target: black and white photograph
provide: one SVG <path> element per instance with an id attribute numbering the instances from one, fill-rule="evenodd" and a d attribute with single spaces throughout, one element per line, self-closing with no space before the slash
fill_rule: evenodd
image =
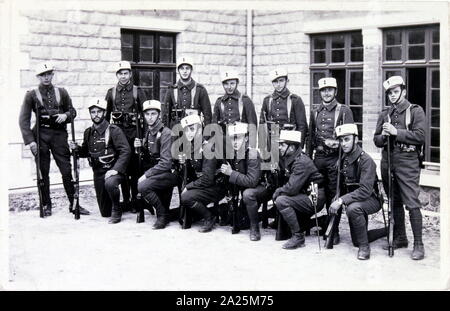
<path id="1" fill-rule="evenodd" d="M 1 21 L 0 100 L 4 109 L 1 133 L 0 291 L 212 291 L 216 292 L 285 291 L 446 291 L 450 290 L 449 130 L 449 1 L 104 1 L 0 0 Z M 215 309 L 213 305 L 270 306 L 277 297 L 252 295 L 212 300 L 181 296 L 172 305 Z"/>

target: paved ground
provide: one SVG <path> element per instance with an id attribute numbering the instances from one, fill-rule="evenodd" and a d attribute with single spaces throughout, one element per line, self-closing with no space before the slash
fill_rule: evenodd
<path id="1" fill-rule="evenodd" d="M 425 230 L 426 258 L 422 261 L 412 261 L 409 257 L 412 248 L 397 250 L 392 259 L 381 248 L 383 239 L 371 243 L 372 255 L 370 261 L 357 261 L 356 256 L 357 249 L 351 245 L 347 222 L 344 216 L 341 225 L 341 243 L 332 250 L 318 250 L 317 239 L 314 235 L 306 238 L 306 247 L 290 251 L 280 249 L 283 242 L 274 240 L 274 230 L 262 230 L 262 241 L 250 242 L 247 230 L 232 236 L 229 227 L 218 227 L 213 232 L 204 234 L 198 232 L 198 223 L 188 230 L 181 230 L 178 223 L 172 222 L 167 229 L 155 231 L 150 228 L 156 218 L 146 212 L 146 223 L 136 224 L 134 214 L 126 213 L 122 222 L 116 225 L 107 225 L 107 220 L 100 217 L 91 188 L 83 188 L 81 204 L 92 211 L 92 215 L 82 217 L 78 222 L 62 207 L 54 208 L 54 215 L 41 220 L 36 210 L 20 211 L 34 206 L 35 194 L 10 195 L 9 244 L 10 271 L 9 282 L 3 286 L 11 290 L 233 290 L 293 290 L 310 289 L 355 290 L 378 289 L 392 290 L 411 289 L 440 289 L 439 250 L 439 231 L 432 229 Z M 58 205 L 66 205 L 67 201 L 59 191 L 52 195 Z M 373 221 L 375 226 L 382 225 Z M 412 241 L 411 232 L 407 233 Z"/>

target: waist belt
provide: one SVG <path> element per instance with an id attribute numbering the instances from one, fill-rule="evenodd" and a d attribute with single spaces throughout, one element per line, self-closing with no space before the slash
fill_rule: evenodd
<path id="1" fill-rule="evenodd" d="M 56 115 L 51 116 L 47 115 L 41 115 L 39 119 L 40 119 L 40 127 L 42 127 L 54 129 L 64 129 L 66 128 L 66 124 L 65 122 L 61 123 L 57 123 L 56 120 L 58 116 Z"/>
<path id="2" fill-rule="evenodd" d="M 123 112 L 117 111 L 111 113 L 113 124 L 117 125 L 121 125 L 125 127 L 132 127 L 136 126 L 136 117 L 135 113 L 131 112 Z"/>
<path id="3" fill-rule="evenodd" d="M 394 145 L 400 149 L 400 151 L 405 152 L 417 152 L 417 146 L 415 145 L 406 144 L 397 142 Z"/>

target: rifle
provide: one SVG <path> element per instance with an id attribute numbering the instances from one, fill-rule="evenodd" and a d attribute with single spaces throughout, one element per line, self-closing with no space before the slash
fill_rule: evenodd
<path id="1" fill-rule="evenodd" d="M 240 219 L 238 211 L 239 207 L 239 192 L 236 184 L 233 184 L 232 188 L 229 192 L 229 197 L 227 197 L 227 201 L 229 209 L 232 215 L 232 234 L 236 234 L 240 232 L 240 227 L 239 223 Z"/>
<path id="2" fill-rule="evenodd" d="M 136 222 L 139 223 L 145 222 L 145 218 L 144 209 L 145 202 L 142 197 L 142 196 L 141 192 L 136 195 L 136 206 L 138 211 L 137 213 L 137 217 Z M 136 110 L 135 114 L 136 124 L 136 134 L 138 139 L 142 139 L 141 134 L 141 130 L 140 115 L 137 109 Z M 138 158 L 138 167 L 139 175 L 142 171 L 142 164 L 141 151 L 141 147 L 137 147 L 136 149 L 135 147 L 135 154 L 137 154 Z"/>
<path id="3" fill-rule="evenodd" d="M 393 238 L 394 219 L 393 214 L 393 193 L 392 184 L 391 161 L 391 143 L 390 135 L 387 136 L 387 151 L 388 173 L 388 227 L 388 253 L 389 257 L 394 257 Z M 389 113 L 388 115 L 388 122 L 390 123 Z"/>
<path id="4" fill-rule="evenodd" d="M 328 226 L 324 236 L 325 240 L 325 248 L 329 249 L 333 249 L 333 242 L 334 234 L 338 225 L 338 222 L 340 218 L 340 214 L 342 213 L 342 205 L 336 214 L 330 215 L 329 220 Z M 337 178 L 336 189 L 336 193 L 335 197 L 333 201 L 338 199 L 340 197 L 341 163 L 342 152 L 342 148 L 339 143 L 338 162 Z M 342 125 L 345 119 L 345 112 L 343 115 L 340 125 Z"/>
<path id="5" fill-rule="evenodd" d="M 318 193 L 318 186 L 316 183 L 312 182 L 311 183 L 311 196 L 312 202 L 314 209 L 316 226 L 318 243 L 319 247 L 319 251 L 321 251 L 320 234 L 319 226 L 318 222 L 317 213 Z"/>
<path id="6" fill-rule="evenodd" d="M 75 191 L 73 201 L 74 213 L 74 217 L 77 221 L 78 220 L 80 219 L 80 215 L 79 194 L 79 169 L 78 154 L 76 150 L 72 150 L 73 165 L 73 169 L 74 171 L 72 183 L 73 183 Z M 75 133 L 74 118 L 72 118 L 71 125 L 71 131 L 72 141 L 75 145 L 76 144 L 75 137 Z"/>
<path id="7" fill-rule="evenodd" d="M 183 230 L 184 229 L 189 229 L 191 226 L 192 221 L 189 209 L 188 209 L 183 205 L 181 205 L 181 194 L 182 192 L 185 188 L 187 184 L 187 175 L 188 171 L 187 166 L 187 159 L 185 159 L 185 163 L 183 165 L 182 163 L 183 178 L 182 182 L 181 187 L 179 190 L 180 210 L 179 222 L 181 225 Z"/>
<path id="8" fill-rule="evenodd" d="M 44 218 L 45 216 L 44 212 L 43 197 L 44 180 L 43 179 L 40 167 L 40 115 L 38 103 L 36 102 L 35 108 L 36 110 L 36 122 L 35 126 L 36 130 L 36 136 L 37 152 L 35 157 L 36 167 L 37 181 L 37 185 L 39 200 L 39 214 L 40 218 Z"/>

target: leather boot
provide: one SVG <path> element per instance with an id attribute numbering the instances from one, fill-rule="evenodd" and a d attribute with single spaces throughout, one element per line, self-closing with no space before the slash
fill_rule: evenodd
<path id="1" fill-rule="evenodd" d="M 53 205 L 49 204 L 43 207 L 44 209 L 44 216 L 51 216 L 52 214 L 52 206 Z"/>
<path id="2" fill-rule="evenodd" d="M 259 228 L 259 224 L 257 223 L 255 224 L 251 224 L 250 229 L 250 240 L 253 241 L 259 241 L 261 238 L 261 236 Z"/>
<path id="3" fill-rule="evenodd" d="M 167 225 L 169 223 L 168 221 L 168 217 L 165 215 L 161 215 L 163 216 L 157 216 L 157 220 L 156 221 L 152 227 L 152 229 L 156 230 L 160 229 L 164 229 Z"/>
<path id="4" fill-rule="evenodd" d="M 365 244 L 367 245 L 363 245 L 359 246 L 359 248 L 357 258 L 360 260 L 368 260 L 370 257 L 370 248 L 369 244 Z"/>
<path id="5" fill-rule="evenodd" d="M 80 215 L 90 215 L 90 212 L 82 207 L 80 205 L 79 207 Z M 73 203 L 71 203 L 69 207 L 69 212 L 71 213 L 75 213 L 75 208 L 73 207 Z"/>
<path id="6" fill-rule="evenodd" d="M 424 246 L 422 242 L 414 242 L 413 250 L 411 256 L 412 259 L 415 260 L 420 260 L 424 259 L 425 252 L 424 250 Z"/>
<path id="7" fill-rule="evenodd" d="M 393 249 L 406 248 L 408 247 L 408 240 L 405 238 L 402 239 L 394 237 L 393 244 Z M 382 246 L 383 251 L 384 250 L 388 250 L 389 246 L 387 242 Z"/>
<path id="8" fill-rule="evenodd" d="M 121 220 L 121 215 L 122 215 L 121 211 L 113 210 L 111 216 L 110 220 L 107 222 L 110 224 L 115 224 L 120 222 Z"/>
<path id="9" fill-rule="evenodd" d="M 216 220 L 216 216 L 213 215 L 203 204 L 199 202 L 195 202 L 192 207 L 193 210 L 199 214 L 204 218 L 204 222 L 202 226 L 198 231 L 203 233 L 208 232 L 212 230 L 215 224 Z"/>
<path id="10" fill-rule="evenodd" d="M 305 238 L 304 233 L 298 232 L 294 232 L 292 236 L 282 247 L 284 249 L 294 249 L 305 246 Z"/>
<path id="11" fill-rule="evenodd" d="M 216 216 L 213 215 L 209 217 L 204 219 L 204 222 L 202 226 L 198 231 L 204 233 L 212 231 L 213 228 L 216 222 Z"/>

